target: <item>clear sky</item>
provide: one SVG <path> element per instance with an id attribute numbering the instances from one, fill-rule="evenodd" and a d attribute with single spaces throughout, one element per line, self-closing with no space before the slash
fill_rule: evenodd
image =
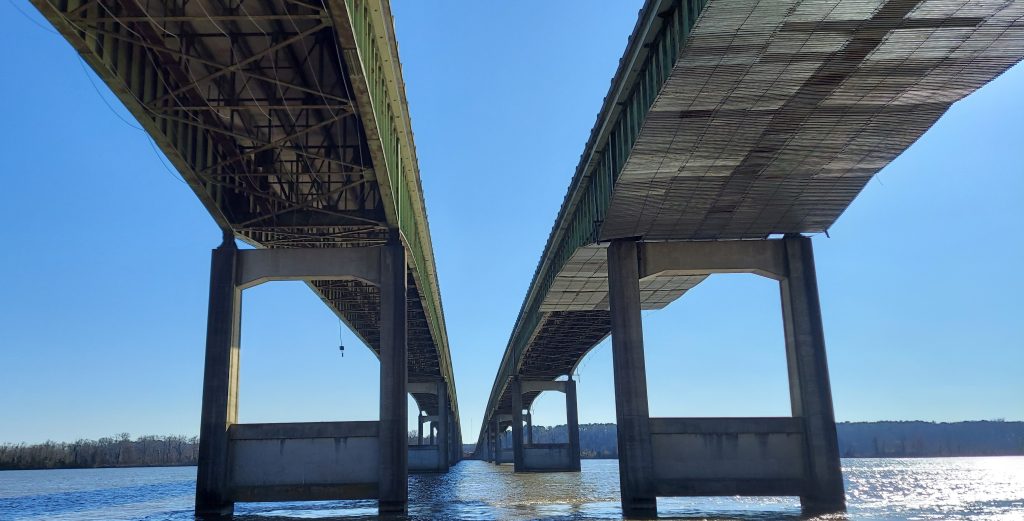
<path id="1" fill-rule="evenodd" d="M 25 0 L 0 1 L 0 47 L 7 49 L 0 88 L 4 239 L 0 309 L 0 442 L 67 440 L 128 432 L 133 435 L 198 433 L 210 249 L 219 243 L 219 231 L 191 191 L 166 168 L 145 135 L 119 119 L 132 117 L 81 63 L 64 39 L 28 21 L 42 19 Z M 1004 418 L 1024 421 L 1024 125 L 1024 66 L 1018 66 L 951 109 L 930 132 L 878 175 L 832 229 L 814 243 L 837 419 L 842 420 L 924 419 L 941 421 Z M 456 374 L 464 438 L 474 442 L 493 378 L 545 241 L 642 2 L 430 2 L 395 0 L 394 12 Z M 787 415 L 789 410 L 777 284 L 753 275 L 715 275 L 668 308 L 644 314 L 651 413 L 657 416 Z M 242 422 L 376 419 L 378 405 L 377 362 L 301 283 L 273 283 L 245 292 L 240 410 Z M 610 349 L 606 341 L 584 359 L 579 377 L 580 422 L 614 422 Z M 543 396 L 535 408 L 536 425 L 565 423 L 561 395 Z M 344 359 L 338 353 L 339 333 L 348 347 Z"/>

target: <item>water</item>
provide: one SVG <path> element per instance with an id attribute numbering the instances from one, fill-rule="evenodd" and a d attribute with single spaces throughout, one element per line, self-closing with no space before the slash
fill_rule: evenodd
<path id="1" fill-rule="evenodd" d="M 848 515 L 824 519 L 879 520 L 974 520 L 995 521 L 1024 520 L 1024 457 L 988 458 L 882 459 L 850 459 L 842 461 L 849 506 Z M 479 520 L 502 519 L 620 519 L 616 460 L 584 460 L 582 473 L 514 474 L 508 464 L 500 467 L 477 461 L 463 461 L 445 475 L 414 475 L 410 477 L 410 518 Z M 163 468 L 55 470 L 0 472 L 0 521 L 54 520 L 59 521 L 192 521 L 195 467 Z M 796 498 L 727 498 L 659 498 L 659 517 L 679 519 L 801 519 Z M 274 521 L 286 519 L 334 519 L 352 521 L 375 518 L 376 506 L 374 501 L 336 501 L 297 503 L 236 503 L 237 521 Z"/>

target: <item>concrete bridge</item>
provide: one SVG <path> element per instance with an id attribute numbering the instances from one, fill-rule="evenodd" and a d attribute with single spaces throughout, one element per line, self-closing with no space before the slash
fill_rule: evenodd
<path id="1" fill-rule="evenodd" d="M 139 0 L 32 0 L 35 5 L 127 107 L 163 151 L 224 232 L 224 242 L 213 252 L 196 504 L 196 514 L 230 514 L 235 501 L 308 500 L 351 498 L 378 498 L 381 512 L 406 511 L 408 470 L 443 471 L 462 455 L 457 400 L 430 238 L 389 3 L 382 0 L 256 0 L 252 2 Z M 303 280 L 380 357 L 380 421 L 245 425 L 237 423 L 240 305 L 245 288 L 274 280 Z M 407 447 L 407 392 L 415 398 L 434 444 Z M 256 249 L 236 249 L 236 238 Z"/>
<path id="2" fill-rule="evenodd" d="M 657 496 L 798 495 L 807 511 L 842 510 L 845 504 L 811 242 L 805 234 L 826 232 L 872 177 L 916 140 L 954 103 L 991 80 L 1024 57 L 1024 2 L 992 0 L 648 0 L 643 7 L 549 237 L 495 378 L 475 454 L 497 462 L 512 460 L 517 471 L 535 470 L 530 455 L 539 449 L 523 438 L 523 412 L 552 381 L 571 389 L 571 373 L 591 348 L 611 334 L 622 506 L 626 516 L 654 516 Z M 714 273 L 750 272 L 779 281 L 793 416 L 777 418 L 649 418 L 640 310 L 662 308 Z M 571 444 L 560 470 L 573 470 L 579 447 Z M 575 404 L 570 402 L 568 425 L 576 424 Z M 512 449 L 499 443 L 511 427 Z"/>

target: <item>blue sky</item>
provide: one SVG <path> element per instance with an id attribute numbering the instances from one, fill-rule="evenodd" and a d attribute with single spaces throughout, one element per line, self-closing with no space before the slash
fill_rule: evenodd
<path id="1" fill-rule="evenodd" d="M 67 440 L 126 432 L 137 434 L 198 433 L 210 249 L 219 243 L 219 230 L 188 188 L 166 169 L 145 135 L 122 122 L 103 101 L 130 120 L 125 110 L 99 82 L 99 95 L 64 39 L 35 25 L 14 8 L 42 20 L 24 0 L 0 3 L 0 47 L 20 50 L 6 54 L 1 127 L 6 195 L 0 214 L 6 224 L 0 318 L 0 442 Z M 1002 418 L 1024 420 L 1024 274 L 1024 67 L 1019 66 L 955 106 L 932 130 L 874 179 L 826 237 L 815 237 L 817 266 L 837 419 L 842 420 L 917 419 L 941 421 Z M 454 362 L 465 440 L 475 440 L 493 377 L 536 264 L 641 2 L 527 2 L 419 2 L 395 1 L 396 23 Z M 789 413 L 777 285 L 752 275 L 719 275 L 667 308 L 644 315 L 651 411 L 656 416 L 784 415 Z M 376 419 L 378 363 L 301 283 L 273 283 L 249 290 L 244 297 L 240 413 L 242 422 Z M 584 359 L 578 378 L 581 422 L 614 421 L 610 349 L 605 342 Z M 542 396 L 535 411 L 537 425 L 564 423 L 562 396 Z M 340 333 L 347 347 L 344 359 L 336 351 Z"/>

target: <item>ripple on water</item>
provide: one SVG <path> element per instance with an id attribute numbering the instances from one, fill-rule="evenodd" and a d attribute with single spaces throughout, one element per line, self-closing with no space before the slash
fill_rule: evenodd
<path id="1" fill-rule="evenodd" d="M 847 515 L 818 517 L 814 520 L 949 520 L 1024 521 L 1024 457 L 993 458 L 855 459 L 842 461 L 850 510 Z M 582 473 L 514 474 L 510 467 L 468 460 L 455 466 L 446 474 L 410 476 L 410 520 L 442 519 L 475 520 L 508 519 L 594 520 L 620 518 L 617 463 L 610 460 L 585 460 Z M 98 469 L 0 472 L 0 521 L 192 521 L 195 467 L 132 469 Z M 663 519 L 734 519 L 748 521 L 802 519 L 796 498 L 723 498 L 659 498 L 659 516 Z M 374 501 L 328 501 L 285 503 L 246 503 L 236 505 L 236 521 L 275 521 L 291 519 L 333 519 L 351 521 L 375 519 L 376 505 Z"/>

